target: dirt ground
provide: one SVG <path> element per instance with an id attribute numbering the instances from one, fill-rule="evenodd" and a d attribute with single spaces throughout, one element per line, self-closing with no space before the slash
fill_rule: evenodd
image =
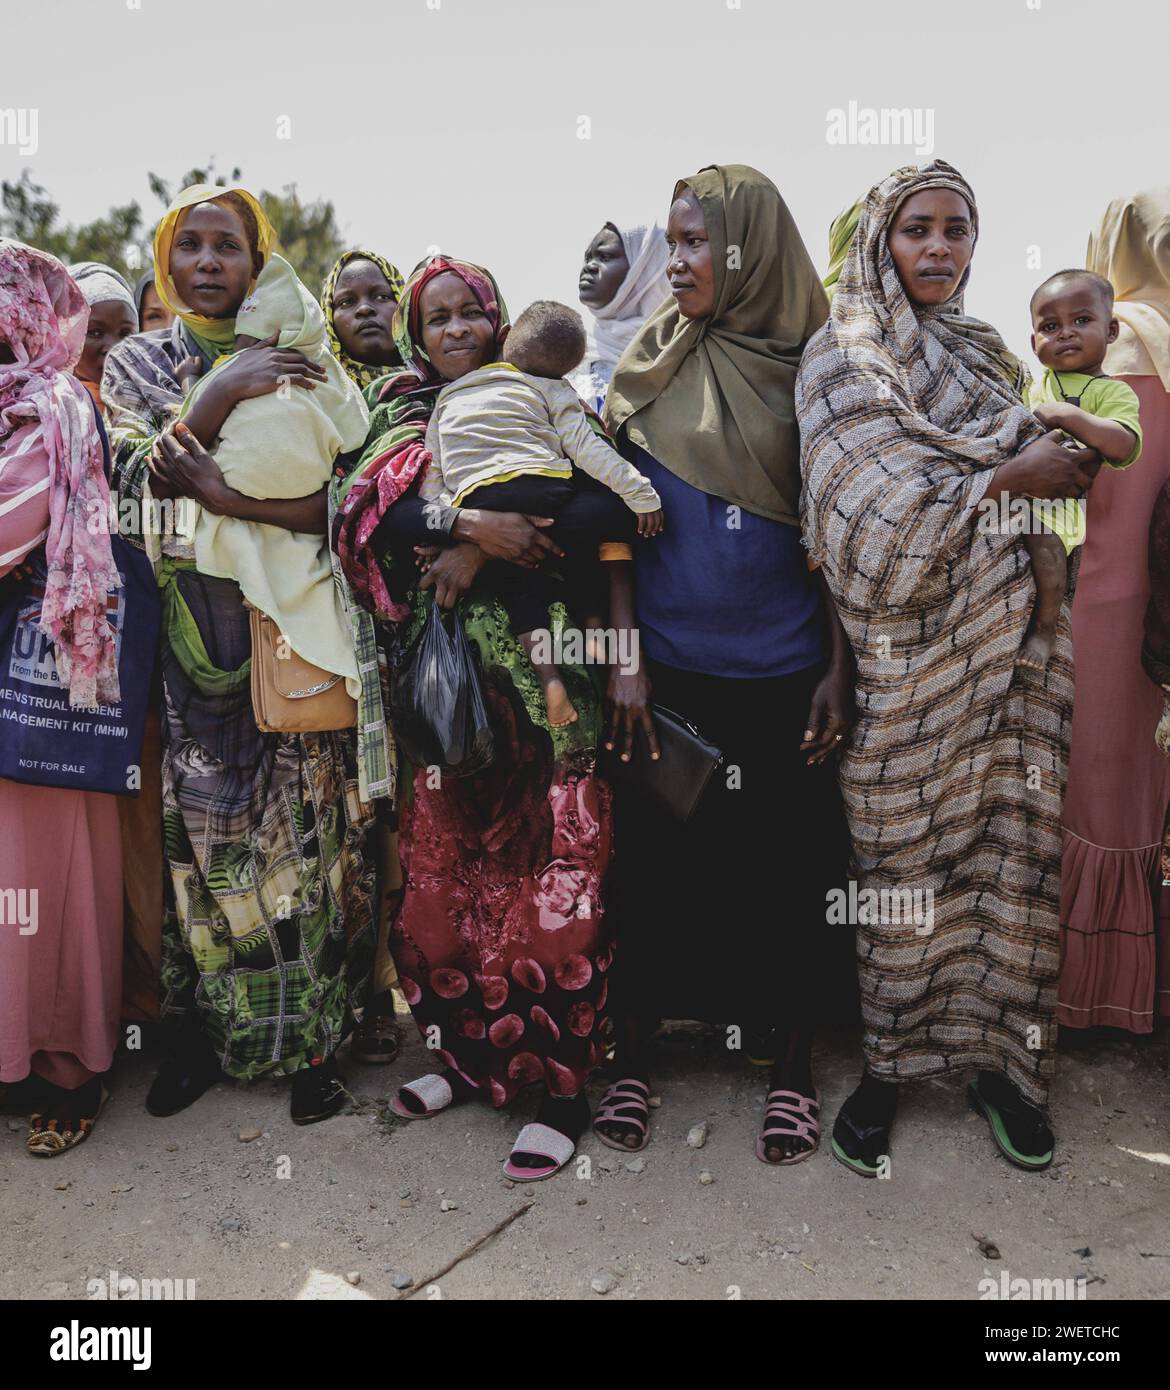
<path id="1" fill-rule="evenodd" d="M 285 1085 L 220 1083 L 188 1111 L 166 1121 L 148 1117 L 141 1104 L 157 1058 L 148 1050 L 119 1057 L 115 1093 L 89 1143 L 53 1161 L 23 1154 L 23 1119 L 0 1119 L 0 1297 L 84 1299 L 113 1278 L 194 1280 L 184 1291 L 196 1298 L 401 1298 L 398 1286 L 429 1281 L 413 1298 L 636 1299 L 979 1298 L 981 1278 L 1086 1279 L 1085 1299 L 1170 1297 L 1170 1032 L 1145 1039 L 1085 1037 L 1063 1045 L 1052 1105 L 1058 1160 L 1046 1174 L 1021 1173 L 1000 1158 L 958 1084 L 922 1084 L 903 1095 L 888 1180 L 860 1180 L 830 1158 L 827 1143 L 813 1161 L 773 1170 L 753 1157 L 766 1075 L 723 1047 L 721 1035 L 695 1026 L 677 1026 L 658 1042 L 652 1141 L 639 1163 L 586 1138 L 573 1165 L 551 1182 L 510 1187 L 499 1168 L 536 1098 L 507 1114 L 466 1107 L 421 1124 L 398 1121 L 384 1106 L 391 1085 L 432 1069 L 417 1037 L 390 1069 L 343 1061 L 355 1105 L 330 1122 L 302 1129 L 291 1125 Z M 841 1031 L 823 1040 L 816 1057 L 828 1122 L 855 1082 L 860 1061 L 853 1036 Z M 431 1277 L 505 1218 L 530 1203 L 522 1216 L 444 1275 Z M 706 1121 L 710 1136 L 700 1149 L 687 1146 L 688 1130 Z"/>

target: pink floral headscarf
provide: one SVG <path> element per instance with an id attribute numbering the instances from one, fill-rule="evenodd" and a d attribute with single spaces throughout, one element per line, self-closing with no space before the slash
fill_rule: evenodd
<path id="1" fill-rule="evenodd" d="M 75 707 L 120 700 L 114 639 L 106 614 L 108 592 L 121 584 L 111 549 L 108 521 L 110 506 L 102 443 L 91 400 L 83 384 L 70 374 L 83 348 L 90 306 L 57 258 L 18 242 L 0 237 L 0 339 L 10 348 L 14 362 L 0 362 L 0 456 L 16 433 L 34 426 L 20 447 L 44 450 L 49 480 L 49 530 L 45 541 L 47 577 L 40 627 L 56 644 L 58 674 Z"/>

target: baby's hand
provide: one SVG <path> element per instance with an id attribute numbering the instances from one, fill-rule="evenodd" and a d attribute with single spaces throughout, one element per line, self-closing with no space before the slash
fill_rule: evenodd
<path id="1" fill-rule="evenodd" d="M 197 356 L 190 356 L 183 359 L 179 364 L 177 370 L 177 378 L 184 396 L 188 395 L 196 380 L 202 375 L 202 359 Z"/>
<path id="2" fill-rule="evenodd" d="M 1033 409 L 1034 416 L 1048 429 L 1066 428 L 1067 412 L 1064 403 L 1060 402 L 1042 403 Z"/>
<path id="3" fill-rule="evenodd" d="M 659 535 L 664 528 L 664 518 L 663 509 L 659 508 L 651 512 L 639 514 L 637 518 L 637 534 L 642 537 L 653 537 Z"/>

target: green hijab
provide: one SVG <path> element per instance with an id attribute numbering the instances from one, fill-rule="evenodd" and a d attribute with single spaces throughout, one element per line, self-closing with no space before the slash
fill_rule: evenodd
<path id="1" fill-rule="evenodd" d="M 836 217 L 831 225 L 829 236 L 829 264 L 822 282 L 830 301 L 844 268 L 859 222 L 861 213 L 866 201 L 864 195 Z"/>
<path id="2" fill-rule="evenodd" d="M 629 438 L 689 485 L 761 516 L 797 526 L 800 488 L 799 441 L 793 400 L 795 378 L 805 344 L 828 317 L 827 301 L 811 259 L 782 197 L 769 179 L 746 165 L 709 166 L 675 185 L 675 200 L 688 188 L 698 200 L 705 219 L 715 277 L 715 309 L 706 320 L 687 320 L 671 298 L 652 314 L 616 365 L 604 416 L 612 432 L 624 426 Z"/>

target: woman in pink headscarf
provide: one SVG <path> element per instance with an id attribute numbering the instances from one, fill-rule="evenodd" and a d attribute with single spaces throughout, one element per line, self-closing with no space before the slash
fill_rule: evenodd
<path id="1" fill-rule="evenodd" d="M 17 1095 L 32 1117 L 26 1150 L 36 1156 L 56 1156 L 86 1139 L 106 1096 L 100 1077 L 111 1065 L 119 1020 L 122 922 L 122 856 L 116 798 L 108 794 L 26 785 L 0 779 L 0 1095 L 22 1082 Z M 20 567 L 43 551 L 46 573 L 40 628 L 55 644 L 57 673 L 75 706 L 119 700 L 114 641 L 106 616 L 107 593 L 120 583 L 106 527 L 91 521 L 108 516 L 107 452 L 95 410 L 83 384 L 71 375 L 84 345 L 89 306 L 59 260 L 20 243 L 0 238 L 0 585 L 20 583 Z"/>

